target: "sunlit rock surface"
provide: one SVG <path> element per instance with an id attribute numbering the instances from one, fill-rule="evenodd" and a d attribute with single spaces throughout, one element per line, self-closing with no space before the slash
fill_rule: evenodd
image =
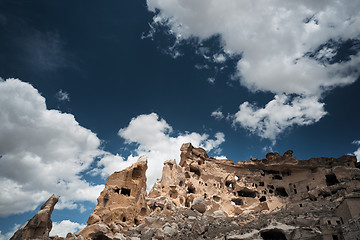
<path id="1" fill-rule="evenodd" d="M 52 228 L 51 214 L 52 214 L 55 205 L 58 201 L 59 197 L 54 195 L 52 195 L 41 207 L 37 214 L 23 225 L 10 239 L 11 240 L 37 239 L 47 239 Z"/>
<path id="2" fill-rule="evenodd" d="M 354 156 L 345 156 L 338 158 L 314 158 L 307 160 L 297 160 L 290 149 L 282 155 L 275 153 L 268 153 L 264 159 L 252 159 L 235 163 L 231 160 L 218 160 L 208 156 L 204 150 L 188 143 L 181 146 L 181 160 L 178 165 L 175 160 L 168 160 L 164 162 L 162 177 L 157 181 L 148 194 L 146 192 L 146 177 L 147 161 L 143 156 L 133 165 L 109 176 L 104 189 L 98 199 L 98 204 L 89 218 L 87 227 L 75 234 L 68 234 L 67 239 L 235 239 L 297 239 L 352 240 L 360 237 L 360 168 Z M 53 239 L 64 239 L 59 237 L 49 237 Z"/>

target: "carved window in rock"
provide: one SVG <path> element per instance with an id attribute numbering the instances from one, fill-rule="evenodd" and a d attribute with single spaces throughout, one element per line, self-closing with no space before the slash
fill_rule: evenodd
<path id="1" fill-rule="evenodd" d="M 192 172 L 196 174 L 198 176 L 202 175 L 200 173 L 200 172 L 199 168 L 192 166 L 190 166 L 190 172 Z"/>
<path id="2" fill-rule="evenodd" d="M 132 189 L 121 188 L 121 194 L 123 195 L 130 196 L 131 190 Z"/>
<path id="3" fill-rule="evenodd" d="M 275 189 L 275 195 L 278 196 L 284 197 L 288 197 L 288 195 L 284 187 L 279 187 Z"/>
<path id="4" fill-rule="evenodd" d="M 272 179 L 277 180 L 282 180 L 282 177 L 279 175 L 274 175 L 272 178 Z"/>
<path id="5" fill-rule="evenodd" d="M 233 190 L 234 190 L 234 183 L 230 181 L 226 181 L 225 184 L 225 185 Z"/>
<path id="6" fill-rule="evenodd" d="M 139 166 L 135 168 L 134 168 L 132 172 L 132 177 L 133 179 L 137 179 L 141 177 L 142 171 L 141 167 Z"/>
<path id="7" fill-rule="evenodd" d="M 259 198 L 260 203 L 261 202 L 265 202 L 266 201 L 266 197 L 264 196 L 263 196 Z"/>
<path id="8" fill-rule="evenodd" d="M 187 191 L 190 195 L 190 193 L 195 193 L 195 187 L 191 185 L 189 187 L 188 185 Z"/>
<path id="9" fill-rule="evenodd" d="M 265 240 L 275 240 L 273 239 L 280 240 L 287 240 L 287 239 L 285 235 L 281 230 L 276 229 L 272 229 L 270 230 L 269 230 L 261 232 L 261 237 Z"/>
<path id="10" fill-rule="evenodd" d="M 332 173 L 325 175 L 326 178 L 326 182 L 327 186 L 331 186 L 336 184 L 340 182 L 338 181 L 335 174 L 333 173 Z"/>
<path id="11" fill-rule="evenodd" d="M 110 240 L 110 238 L 101 233 L 100 234 L 96 236 L 97 237 L 92 240 Z"/>
<path id="12" fill-rule="evenodd" d="M 257 194 L 257 192 L 244 188 L 246 189 L 241 190 L 237 192 L 238 194 L 238 196 L 247 197 L 255 198 Z"/>
<path id="13" fill-rule="evenodd" d="M 218 196 L 214 195 L 213 198 L 214 201 L 218 202 L 222 199 Z"/>
<path id="14" fill-rule="evenodd" d="M 243 200 L 239 198 L 235 198 L 231 200 L 232 204 L 235 205 L 243 205 Z"/>

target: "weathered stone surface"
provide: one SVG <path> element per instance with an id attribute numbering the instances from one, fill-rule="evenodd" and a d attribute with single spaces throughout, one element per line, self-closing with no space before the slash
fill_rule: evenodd
<path id="1" fill-rule="evenodd" d="M 52 214 L 55 205 L 58 201 L 59 197 L 54 195 L 52 195 L 42 206 L 36 215 L 22 226 L 10 239 L 13 240 L 36 239 L 47 239 L 52 228 L 51 214 Z"/>
<path id="2" fill-rule="evenodd" d="M 206 210 L 206 202 L 204 198 L 200 197 L 194 199 L 191 205 L 191 208 L 196 210 L 201 213 L 204 213 Z"/>
<path id="3" fill-rule="evenodd" d="M 356 239 L 359 233 L 360 205 L 360 167 L 354 156 L 345 156 L 338 158 L 313 158 L 309 160 L 297 160 L 290 149 L 282 155 L 275 153 L 268 153 L 264 159 L 252 159 L 235 163 L 230 159 L 218 160 L 208 156 L 204 149 L 194 147 L 190 144 L 184 144 L 181 148 L 181 160 L 178 165 L 175 160 L 169 160 L 164 163 L 162 178 L 156 182 L 149 194 L 146 193 L 146 181 L 145 172 L 147 168 L 146 160 L 142 158 L 129 168 L 111 175 L 106 182 L 105 188 L 98 199 L 98 204 L 88 220 L 88 226 L 78 233 L 65 238 L 77 240 L 90 239 L 96 240 L 103 239 L 231 239 L 320 239 L 339 240 Z M 60 240 L 64 238 L 54 237 L 50 239 Z"/>
<path id="4" fill-rule="evenodd" d="M 114 234 L 126 229 L 135 224 L 139 224 L 144 217 L 148 215 L 149 210 L 145 199 L 146 195 L 146 181 L 147 159 L 143 156 L 133 165 L 119 172 L 116 172 L 109 176 L 105 185 L 105 188 L 97 199 L 98 203 L 94 211 L 90 216 L 88 220 L 88 226 L 77 234 L 89 239 L 94 238 L 96 232 L 100 231 L 101 234 L 109 238 L 113 236 Z"/>

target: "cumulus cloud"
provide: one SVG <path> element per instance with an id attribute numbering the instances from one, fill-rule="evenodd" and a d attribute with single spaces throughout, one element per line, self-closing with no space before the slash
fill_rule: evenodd
<path id="1" fill-rule="evenodd" d="M 207 79 L 208 83 L 213 84 L 214 84 L 216 79 L 212 77 L 211 77 Z"/>
<path id="2" fill-rule="evenodd" d="M 67 233 L 72 232 L 70 233 L 75 233 L 80 230 L 86 227 L 86 224 L 82 224 L 68 220 L 64 220 L 60 222 L 53 222 L 53 226 L 51 231 L 49 235 L 52 236 L 58 235 L 58 236 L 62 237 L 66 237 Z"/>
<path id="3" fill-rule="evenodd" d="M 56 93 L 56 98 L 60 101 L 70 101 L 70 99 L 69 94 L 61 89 L 60 88 L 59 92 Z"/>
<path id="4" fill-rule="evenodd" d="M 213 117 L 217 120 L 220 120 L 224 118 L 224 116 L 220 108 L 218 108 L 218 109 L 212 112 L 211 115 Z"/>
<path id="5" fill-rule="evenodd" d="M 253 133 L 255 133 L 261 137 L 270 139 L 275 142 L 275 137 L 286 129 L 294 125 L 298 125 L 299 126 L 312 124 L 319 121 L 326 113 L 324 109 L 324 103 L 319 103 L 315 97 L 309 98 L 296 97 L 292 99 L 288 96 L 284 95 L 276 95 L 274 100 L 268 102 L 264 108 L 258 108 L 248 102 L 241 104 L 238 112 L 234 115 L 233 124 L 239 125 Z"/>
<path id="6" fill-rule="evenodd" d="M 176 0 L 147 0 L 148 9 L 156 13 L 152 27 L 167 25 L 178 41 L 196 38 L 203 42 L 213 36 L 220 36 L 223 47 L 221 51 L 229 54 L 241 54 L 241 58 L 237 63 L 237 71 L 234 75 L 239 79 L 240 83 L 251 91 L 269 91 L 279 96 L 293 94 L 297 95 L 304 101 L 313 102 L 317 96 L 316 106 L 322 105 L 321 100 L 325 92 L 335 87 L 354 83 L 359 76 L 360 54 L 356 52 L 343 61 L 336 61 L 337 52 L 342 43 L 360 39 L 360 2 L 354 0 L 330 1 L 290 1 L 262 0 L 258 1 L 244 0 L 240 1 L 232 0 L 217 1 L 213 0 L 188 1 Z M 292 123 L 294 118 L 298 119 L 300 109 L 292 112 L 294 116 L 286 116 Z M 221 62 L 225 59 L 219 54 L 213 57 L 214 62 Z M 261 123 L 256 129 L 263 129 L 265 124 Z M 280 126 L 280 131 L 265 131 L 274 134 L 282 131 Z M 277 135 L 273 135 L 268 137 L 272 139 Z M 306 111 L 300 115 L 307 115 Z M 258 133 L 263 131 L 252 131 Z"/>
<path id="7" fill-rule="evenodd" d="M 7 79 L 6 81 L 0 80 L 0 188 L 3 192 L 0 196 L 0 217 L 35 209 L 37 205 L 43 202 L 54 193 L 61 196 L 57 208 L 75 208 L 79 206 L 73 201 L 95 201 L 99 193 L 103 189 L 103 185 L 93 185 L 81 178 L 81 173 L 89 168 L 95 157 L 105 153 L 99 148 L 101 143 L 98 137 L 91 131 L 79 125 L 73 115 L 47 109 L 45 100 L 33 86 L 17 79 Z"/>
<path id="8" fill-rule="evenodd" d="M 175 159 L 179 162 L 180 152 L 180 148 L 183 143 L 190 142 L 195 146 L 199 146 L 209 151 L 211 150 L 219 152 L 219 145 L 225 141 L 225 137 L 223 133 L 220 132 L 216 133 L 214 139 L 210 139 L 208 134 L 201 134 L 194 132 L 174 133 L 172 128 L 165 120 L 160 118 L 156 113 L 151 113 L 137 116 L 131 120 L 128 126 L 119 130 L 119 135 L 129 144 L 133 143 L 137 144 L 137 147 L 132 155 L 128 156 L 127 160 L 124 164 L 129 165 L 135 162 L 139 156 L 146 155 L 148 158 L 147 183 L 148 190 L 152 187 L 157 178 L 161 177 L 163 162 L 169 159 Z"/>
<path id="9" fill-rule="evenodd" d="M 360 162 L 360 145 L 360 140 L 355 140 L 357 141 L 353 141 L 353 144 L 357 145 L 358 147 L 359 145 L 359 147 L 353 154 L 357 157 L 357 161 Z"/>

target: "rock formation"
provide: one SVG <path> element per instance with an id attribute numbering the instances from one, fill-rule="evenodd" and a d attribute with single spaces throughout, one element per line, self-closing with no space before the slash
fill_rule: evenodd
<path id="1" fill-rule="evenodd" d="M 109 177 L 103 190 L 98 199 L 98 204 L 88 220 L 88 226 L 76 234 L 68 234 L 67 239 L 182 239 L 302 239 L 347 240 L 357 239 L 360 234 L 360 170 L 354 156 L 345 156 L 338 158 L 314 158 L 307 160 L 297 160 L 289 150 L 282 155 L 269 152 L 263 160 L 252 159 L 235 163 L 231 160 L 218 160 L 208 156 L 204 149 L 194 147 L 190 144 L 184 144 L 181 148 L 181 159 L 178 165 L 175 160 L 168 160 L 164 163 L 162 178 L 158 180 L 147 196 L 145 172 L 148 164 L 143 156 L 138 162 L 120 172 L 116 172 Z M 52 239 L 64 239 L 57 237 L 52 237 Z"/>
<path id="2" fill-rule="evenodd" d="M 55 205 L 58 201 L 59 197 L 54 195 L 52 195 L 42 206 L 36 215 L 24 224 L 10 239 L 11 240 L 39 239 L 47 239 L 52 228 L 51 214 L 52 214 Z"/>
<path id="3" fill-rule="evenodd" d="M 90 216 L 88 220 L 88 226 L 79 232 L 80 235 L 86 239 L 106 239 L 114 236 L 130 226 L 138 224 L 149 212 L 146 201 L 146 181 L 147 159 L 143 155 L 135 164 L 119 172 L 116 172 L 109 176 L 105 184 L 105 188 L 101 193 L 97 200 L 98 203 L 94 211 Z"/>

